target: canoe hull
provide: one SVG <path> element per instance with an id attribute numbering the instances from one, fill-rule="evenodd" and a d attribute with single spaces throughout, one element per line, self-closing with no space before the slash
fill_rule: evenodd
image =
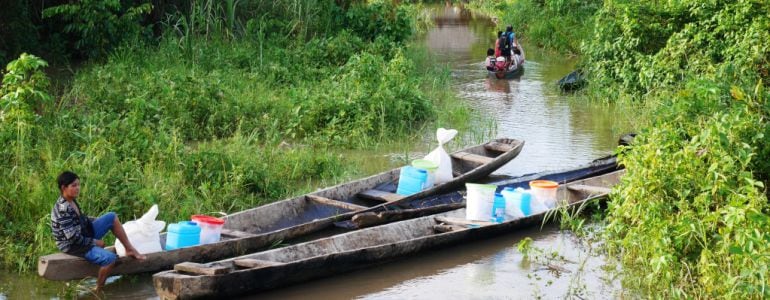
<path id="1" fill-rule="evenodd" d="M 498 79 L 513 79 L 518 77 L 522 75 L 524 71 L 524 68 L 525 67 L 521 66 L 513 70 L 507 71 L 487 71 L 490 77 Z"/>
<path id="2" fill-rule="evenodd" d="M 433 234 L 425 232 L 440 222 L 435 215 L 361 230 L 320 240 L 297 245 L 284 249 L 278 249 L 209 264 L 211 266 L 229 266 L 233 268 L 229 273 L 218 275 L 190 275 L 175 271 L 167 271 L 153 275 L 153 281 L 158 295 L 164 299 L 189 299 L 233 296 L 265 290 L 364 268 L 379 264 L 423 251 L 486 238 L 542 223 L 547 213 L 539 214 L 502 223 Z M 575 182 L 575 186 L 611 186 L 618 182 L 623 170 Z M 576 208 L 590 200 L 605 196 L 583 191 L 569 191 L 570 208 Z M 232 262 L 239 259 L 259 259 L 279 262 L 275 265 L 248 269 L 236 269 Z M 439 215 L 443 217 L 465 218 L 465 210 L 461 209 Z M 358 248 L 356 243 L 367 244 Z M 343 248 L 343 251 L 333 252 L 338 248 Z"/>
<path id="3" fill-rule="evenodd" d="M 380 210 L 388 206 L 396 206 L 402 203 L 410 203 L 423 198 L 463 188 L 465 182 L 482 179 L 517 156 L 522 149 L 525 142 L 513 139 L 497 139 L 492 142 L 509 145 L 510 151 L 501 152 L 488 163 L 475 167 L 453 157 L 453 171 L 463 174 L 449 182 L 393 202 L 378 204 L 359 210 L 353 210 L 320 204 L 309 200 L 308 196 L 318 196 L 331 199 L 339 199 L 348 203 L 359 192 L 387 183 L 397 182 L 400 169 L 395 169 L 354 181 L 327 188 L 311 193 L 235 213 L 226 217 L 225 229 L 235 230 L 250 234 L 250 236 L 224 240 L 217 243 L 148 254 L 144 261 L 136 262 L 132 258 L 120 257 L 112 275 L 154 272 L 171 268 L 175 264 L 187 261 L 192 262 L 208 262 L 253 252 L 281 242 L 308 235 L 334 226 L 334 222 L 349 219 L 357 213 Z M 38 262 L 38 275 L 50 280 L 71 280 L 97 276 L 98 267 L 79 257 L 61 253 L 41 257 Z M 486 149 L 486 143 L 457 151 L 479 155 L 494 155 L 493 151 Z M 161 235 L 161 243 L 165 245 L 165 235 Z"/>

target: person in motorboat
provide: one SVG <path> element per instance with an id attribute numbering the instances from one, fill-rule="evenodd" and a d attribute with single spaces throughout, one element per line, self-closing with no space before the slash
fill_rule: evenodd
<path id="1" fill-rule="evenodd" d="M 499 37 L 498 42 L 499 40 L 500 50 L 500 55 L 497 55 L 504 57 L 509 63 L 511 59 L 511 45 L 506 34 L 502 33 Z"/>
<path id="2" fill-rule="evenodd" d="M 488 48 L 487 52 L 487 56 L 485 62 L 485 66 L 488 71 L 496 71 L 496 60 L 495 53 L 494 49 L 490 48 Z"/>
<path id="3" fill-rule="evenodd" d="M 508 25 L 506 28 L 506 32 L 505 33 L 508 39 L 508 41 L 510 44 L 510 48 L 513 49 L 517 48 L 518 46 L 518 41 L 517 41 L 515 33 L 514 34 L 512 25 Z"/>
<path id="4" fill-rule="evenodd" d="M 500 56 L 496 58 L 496 70 L 499 71 L 504 71 L 508 70 L 508 65 L 509 67 L 510 63 L 505 57 Z"/>
<path id="5" fill-rule="evenodd" d="M 502 56 L 500 41 L 500 37 L 501 37 L 503 33 L 502 31 L 498 31 L 497 36 L 495 43 L 495 49 L 494 47 L 495 54 L 494 52 L 495 57 L 499 57 Z"/>

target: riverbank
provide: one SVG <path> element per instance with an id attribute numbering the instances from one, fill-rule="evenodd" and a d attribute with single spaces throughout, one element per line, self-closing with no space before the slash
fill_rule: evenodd
<path id="1" fill-rule="evenodd" d="M 471 112 L 449 90 L 449 72 L 428 61 L 424 49 L 409 43 L 416 29 L 416 11 L 408 5 L 370 4 L 340 8 L 332 5 L 304 6 L 308 15 L 294 15 L 284 23 L 271 22 L 287 13 L 278 5 L 258 16 L 241 15 L 245 26 L 237 37 L 227 30 L 198 32 L 191 27 L 206 23 L 170 26 L 157 44 L 144 41 L 114 47 L 105 58 L 85 63 L 61 94 L 54 94 L 42 69 L 46 62 L 34 56 L 25 56 L 10 64 L 3 83 L 4 116 L 0 137 L 7 146 L 2 152 L 1 170 L 10 178 L 1 184 L 6 213 L 0 217 L 2 265 L 6 268 L 25 273 L 33 269 L 38 256 L 56 251 L 50 236 L 48 214 L 57 194 L 54 177 L 67 168 L 83 177 L 82 209 L 92 215 L 115 210 L 123 220 L 134 219 L 154 204 L 160 204 L 160 219 L 168 221 L 185 219 L 196 213 L 230 213 L 364 175 L 355 161 L 341 155 L 353 149 L 372 150 L 387 145 L 420 141 L 424 135 L 431 135 L 436 125 L 463 129 Z M 291 22 L 312 20 L 329 25 L 323 28 Z M 177 21 L 202 22 L 187 14 Z M 344 18 L 332 18 L 332 11 L 340 12 Z M 389 28 L 373 34 L 378 25 Z"/>
<path id="2" fill-rule="evenodd" d="M 629 170 L 608 208 L 605 236 L 610 253 L 619 260 L 624 271 L 623 286 L 652 297 L 675 298 L 746 298 L 769 296 L 767 264 L 770 250 L 767 242 L 770 217 L 767 199 L 767 188 L 770 171 L 770 149 L 765 142 L 770 131 L 767 85 L 770 79 L 767 69 L 770 49 L 765 42 L 769 36 L 767 5 L 751 1 L 709 4 L 693 1 L 664 4 L 649 2 L 604 1 L 588 18 L 580 9 L 578 14 L 557 8 L 582 5 L 583 1 L 547 1 L 540 3 L 525 1 L 501 2 L 494 6 L 479 0 L 481 7 L 493 8 L 500 20 L 514 21 L 527 37 L 557 39 L 542 44 L 569 44 L 572 37 L 579 37 L 581 63 L 589 75 L 588 96 L 643 108 L 640 120 L 645 124 L 633 146 L 622 155 L 621 160 Z M 590 34 L 543 36 L 533 29 L 551 21 L 565 18 L 584 22 L 581 28 L 590 28 Z M 556 13 L 562 17 L 544 20 L 537 14 L 522 14 L 523 10 Z"/>

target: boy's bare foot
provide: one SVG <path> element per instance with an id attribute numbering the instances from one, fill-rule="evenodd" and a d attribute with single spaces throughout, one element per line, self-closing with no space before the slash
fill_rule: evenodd
<path id="1" fill-rule="evenodd" d="M 104 293 L 103 286 L 98 286 L 91 288 L 91 291 L 92 295 L 96 297 L 96 299 L 103 299 L 105 294 Z"/>
<path id="2" fill-rule="evenodd" d="M 146 259 L 146 256 L 141 254 L 136 250 L 134 249 L 130 249 L 132 250 L 126 250 L 126 256 L 133 257 L 133 258 L 141 261 Z"/>

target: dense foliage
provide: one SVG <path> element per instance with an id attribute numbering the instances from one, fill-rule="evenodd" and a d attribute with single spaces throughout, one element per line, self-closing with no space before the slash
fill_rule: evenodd
<path id="1" fill-rule="evenodd" d="M 601 7 L 601 1 L 595 0 L 507 0 L 503 1 L 472 1 L 470 7 L 498 17 L 498 23 L 502 29 L 508 25 L 512 25 L 519 39 L 526 39 L 543 48 L 553 50 L 572 55 L 580 52 L 581 42 L 591 35 L 592 28 L 590 20 L 595 12 Z"/>
<path id="2" fill-rule="evenodd" d="M 767 201 L 767 185 L 770 172 L 770 149 L 766 142 L 770 135 L 767 68 L 770 57 L 770 14 L 766 3 L 751 1 L 705 3 L 698 1 L 684 1 L 670 4 L 627 2 L 607 3 L 597 14 L 593 39 L 585 43 L 586 62 L 594 82 L 607 89 L 602 94 L 623 95 L 645 102 L 650 110 L 650 127 L 642 133 L 638 142 L 622 159 L 629 170 L 609 209 L 607 233 L 611 250 L 617 251 L 629 277 L 628 284 L 647 293 L 668 297 L 704 297 L 753 298 L 770 296 L 768 261 L 770 254 L 770 208 Z"/>
<path id="3" fill-rule="evenodd" d="M 580 41 L 557 35 L 528 35 L 541 45 L 579 44 L 584 68 L 589 71 L 591 86 L 589 96 L 643 108 L 646 125 L 632 147 L 623 152 L 621 160 L 627 169 L 627 174 L 613 196 L 607 212 L 605 235 L 608 250 L 623 263 L 623 286 L 652 298 L 765 298 L 770 296 L 768 264 L 770 255 L 770 211 L 767 188 L 770 177 L 770 147 L 766 142 L 770 134 L 770 103 L 768 91 L 770 55 L 770 5 L 767 1 L 740 0 L 736 1 L 606 1 L 600 6 L 586 10 L 561 11 L 550 9 L 555 4 L 569 5 L 570 1 L 506 1 L 489 4 L 486 0 L 478 7 L 498 7 L 497 15 L 503 20 L 522 20 L 518 27 L 529 28 L 554 21 L 574 19 L 563 24 L 586 22 L 577 28 L 589 28 L 588 34 L 572 35 Z M 544 20 L 541 16 L 550 11 L 560 16 Z M 592 11 L 593 16 L 587 19 L 583 13 Z"/>
<path id="4" fill-rule="evenodd" d="M 265 203 L 359 174 L 338 153 L 351 148 L 368 148 L 417 135 L 428 120 L 453 117 L 449 108 L 439 117 L 433 105 L 449 101 L 448 74 L 420 62 L 425 60 L 420 50 L 407 46 L 414 29 L 415 10 L 409 6 L 378 2 L 361 4 L 320 1 L 261 1 L 243 3 L 224 1 L 196 1 L 157 25 L 163 32 L 157 42 L 136 37 L 104 40 L 111 27 L 92 32 L 86 16 L 74 13 L 88 5 L 104 5 L 99 20 L 117 25 L 127 22 L 114 1 L 80 1 L 80 7 L 59 7 L 46 14 L 67 19 L 82 48 L 98 50 L 99 59 L 80 67 L 61 95 L 55 93 L 43 71 L 46 61 L 26 53 L 7 65 L 0 95 L 0 139 L 6 147 L 0 149 L 0 171 L 8 178 L 0 183 L 4 213 L 0 217 L 0 264 L 27 271 L 40 255 L 55 251 L 49 228 L 49 212 L 58 193 L 54 178 L 63 170 L 71 169 L 80 175 L 83 182 L 81 206 L 91 215 L 115 210 L 124 221 L 135 218 L 156 202 L 160 207 L 160 218 L 167 221 L 182 220 L 195 213 L 229 213 Z M 142 24 L 123 33 L 143 36 Z"/>

